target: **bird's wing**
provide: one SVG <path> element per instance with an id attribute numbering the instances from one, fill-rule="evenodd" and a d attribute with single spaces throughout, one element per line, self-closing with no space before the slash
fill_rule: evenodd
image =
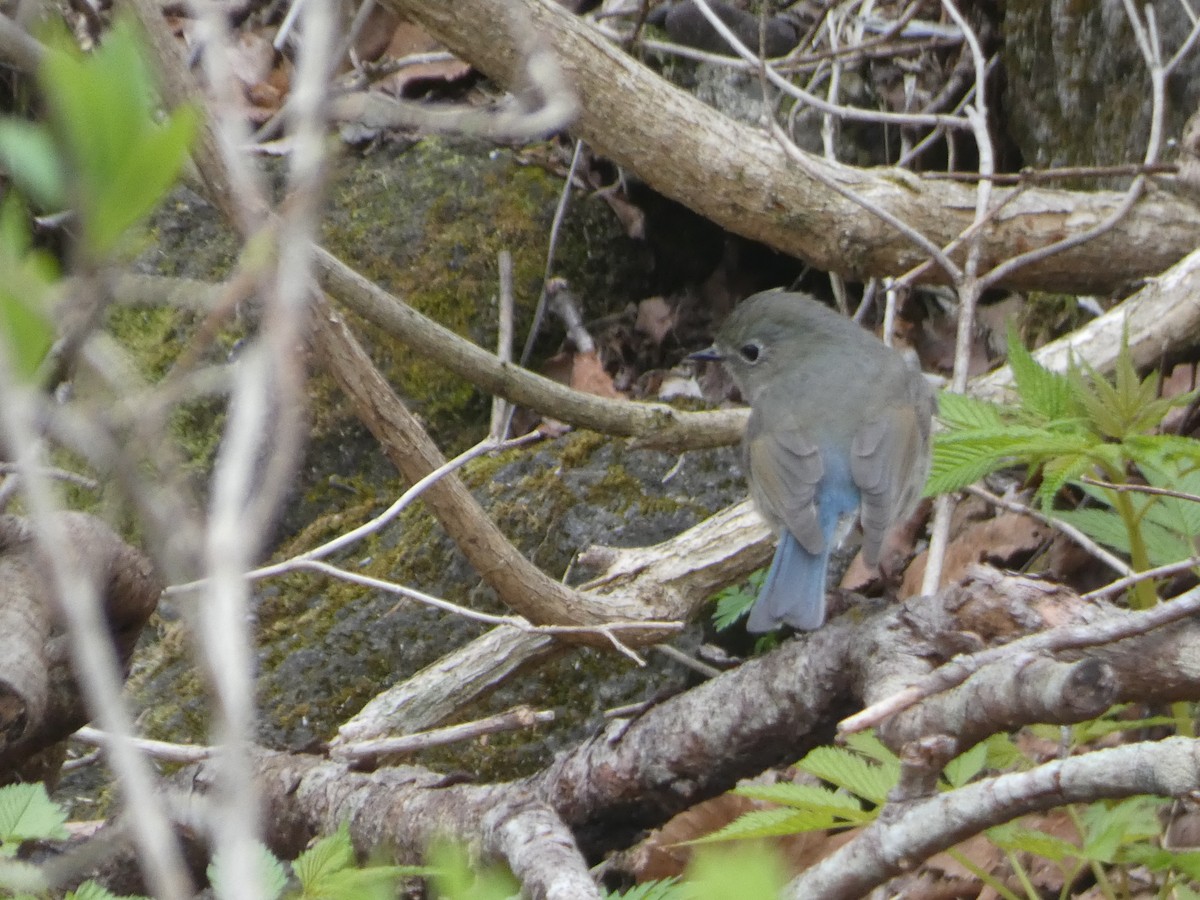
<path id="1" fill-rule="evenodd" d="M 752 496 L 762 512 L 777 526 L 782 523 L 804 549 L 813 554 L 821 553 L 825 545 L 816 500 L 818 486 L 825 471 L 819 450 L 799 429 L 778 427 L 778 423 L 769 428 L 765 427 L 760 417 L 752 413 L 747 429 L 745 447 L 746 462 L 752 476 L 750 480 Z"/>
<path id="2" fill-rule="evenodd" d="M 919 497 L 927 469 L 924 459 L 928 425 L 923 431 L 920 417 L 914 406 L 902 405 L 885 410 L 881 415 L 865 423 L 856 434 L 851 445 L 851 476 L 861 493 L 860 518 L 864 535 L 862 552 L 866 563 L 872 567 L 877 564 L 882 544 L 889 528 L 898 518 L 909 513 Z"/>

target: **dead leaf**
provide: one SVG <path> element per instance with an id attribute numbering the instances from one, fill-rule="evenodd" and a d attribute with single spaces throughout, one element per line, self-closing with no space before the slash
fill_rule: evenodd
<path id="1" fill-rule="evenodd" d="M 643 300 L 638 304 L 635 325 L 635 330 L 649 337 L 656 344 L 661 344 L 666 337 L 673 331 L 675 324 L 675 312 L 672 306 L 661 296 L 654 296 Z"/>
<path id="2" fill-rule="evenodd" d="M 1049 527 L 1029 517 L 1014 513 L 1004 512 L 994 518 L 970 524 L 966 528 L 951 532 L 958 535 L 948 546 L 942 576 L 943 583 L 951 583 L 958 580 L 973 564 L 986 563 L 1001 567 L 1011 567 L 1025 561 L 1043 545 L 1052 532 Z M 901 590 L 902 596 L 911 596 L 919 591 L 924 574 L 927 552 L 923 552 L 913 562 L 905 574 Z"/>
<path id="3" fill-rule="evenodd" d="M 623 397 L 614 387 L 612 379 L 605 370 L 596 353 L 574 353 L 571 367 L 570 386 L 581 391 L 603 397 L 618 398 Z"/>
<path id="4" fill-rule="evenodd" d="M 644 240 L 646 235 L 646 216 L 642 209 L 630 201 L 619 182 L 611 186 L 602 188 L 596 191 L 595 195 L 605 201 L 610 207 L 623 228 L 627 236 L 636 240 Z"/>

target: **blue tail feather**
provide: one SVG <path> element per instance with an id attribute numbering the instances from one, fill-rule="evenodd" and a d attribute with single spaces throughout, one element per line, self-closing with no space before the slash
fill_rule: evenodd
<path id="1" fill-rule="evenodd" d="M 753 633 L 769 632 L 787 624 L 799 630 L 815 630 L 824 624 L 826 613 L 826 578 L 830 556 L 838 539 L 839 524 L 857 510 L 860 498 L 859 491 L 852 479 L 847 454 L 823 450 L 825 474 L 818 489 L 817 503 L 824 542 L 823 550 L 815 554 L 804 549 L 787 529 L 783 528 L 775 555 L 747 623 L 747 630 Z"/>
<path id="2" fill-rule="evenodd" d="M 823 625 L 826 613 L 825 588 L 826 575 L 829 558 L 829 541 L 821 554 L 811 554 L 785 529 L 781 537 L 774 557 L 758 597 L 751 611 L 747 626 L 748 632 L 759 633 L 773 631 L 786 624 L 800 630 L 815 630 Z"/>

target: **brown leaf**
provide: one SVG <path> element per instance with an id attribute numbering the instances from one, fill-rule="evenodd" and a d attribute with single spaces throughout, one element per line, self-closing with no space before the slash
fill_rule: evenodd
<path id="1" fill-rule="evenodd" d="M 598 356 L 593 353 L 575 353 L 572 361 L 570 381 L 570 386 L 578 390 L 599 396 L 617 398 L 623 396 L 614 387 L 612 379 L 604 369 Z"/>
<path id="2" fill-rule="evenodd" d="M 1026 560 L 1041 547 L 1052 532 L 1047 526 L 1027 516 L 1006 512 L 991 519 L 969 524 L 965 528 L 951 531 L 958 535 L 948 546 L 942 576 L 943 584 L 958 580 L 973 564 L 988 563 L 1002 567 L 1010 567 Z M 910 596 L 919 592 L 928 553 L 921 553 L 905 573 L 901 591 L 901 596 Z"/>
<path id="3" fill-rule="evenodd" d="M 675 310 L 660 296 L 654 296 L 643 300 L 638 304 L 635 330 L 649 337 L 656 344 L 661 344 L 667 335 L 671 333 L 675 325 Z"/>

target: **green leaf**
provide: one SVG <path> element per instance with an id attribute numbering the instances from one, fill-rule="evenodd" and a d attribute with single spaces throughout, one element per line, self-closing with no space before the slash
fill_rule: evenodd
<path id="1" fill-rule="evenodd" d="M 497 867 L 483 867 L 473 872 L 465 849 L 456 843 L 440 841 L 433 844 L 428 854 L 435 897 L 451 900 L 506 900 L 519 893 L 520 887 L 510 873 Z"/>
<path id="2" fill-rule="evenodd" d="M 396 883 L 403 876 L 427 876 L 433 874 L 432 868 L 417 866 L 367 866 L 362 868 L 347 868 L 323 875 L 313 886 L 305 886 L 300 895 L 300 900 L 392 900 L 396 894 Z"/>
<path id="3" fill-rule="evenodd" d="M 716 608 L 712 616 L 714 625 L 717 630 L 725 630 L 747 615 L 755 600 L 765 577 L 766 569 L 755 571 L 750 575 L 745 586 L 731 586 L 720 591 L 716 596 Z"/>
<path id="4" fill-rule="evenodd" d="M 1158 815 L 1159 810 L 1169 802 L 1160 798 L 1141 796 L 1110 803 L 1094 803 L 1085 808 L 1080 817 L 1083 824 L 1083 854 L 1086 859 L 1107 863 L 1116 862 L 1118 850 L 1127 845 L 1147 841 L 1158 836 L 1161 830 Z"/>
<path id="5" fill-rule="evenodd" d="M 23 205 L 11 193 L 0 206 L 0 286 L 0 340 L 5 341 L 4 353 L 16 377 L 26 381 L 33 380 L 54 339 L 54 331 L 49 312 L 58 280 L 57 268 L 49 254 L 31 249 Z"/>
<path id="6" fill-rule="evenodd" d="M 898 780 L 899 768 L 872 763 L 855 754 L 841 748 L 829 747 L 818 747 L 805 756 L 797 765 L 804 771 L 879 805 L 884 803 L 888 793 Z"/>
<path id="7" fill-rule="evenodd" d="M 961 787 L 969 782 L 983 771 L 987 763 L 988 757 L 988 748 L 986 743 L 981 742 L 949 762 L 946 766 L 943 773 L 946 780 L 953 789 Z"/>
<path id="8" fill-rule="evenodd" d="M 64 900 L 147 900 L 135 895 L 118 895 L 92 880 L 84 881 L 76 890 L 65 893 Z"/>
<path id="9" fill-rule="evenodd" d="M 1130 551 L 1129 535 L 1124 522 L 1118 513 L 1111 508 L 1103 509 L 1090 507 L 1074 510 L 1065 510 L 1055 509 L 1051 511 L 1052 517 L 1075 527 L 1094 540 L 1127 555 Z"/>
<path id="10" fill-rule="evenodd" d="M 1155 871 L 1175 871 L 1195 881 L 1200 881 L 1200 851 L 1174 851 L 1160 848 L 1148 843 L 1129 847 L 1126 854 L 1132 862 L 1144 865 Z"/>
<path id="11" fill-rule="evenodd" d="M 44 211 L 58 209 L 66 206 L 66 192 L 62 161 L 50 131 L 45 126 L 10 118 L 0 121 L 0 161 L 8 170 L 17 186 Z"/>
<path id="12" fill-rule="evenodd" d="M 155 120 L 153 79 L 141 51 L 140 35 L 131 20 L 120 18 L 107 34 L 101 46 L 87 57 L 61 39 L 46 54 L 38 74 L 50 118 L 68 161 L 72 190 L 80 208 L 85 244 L 94 255 L 111 254 L 126 230 L 157 204 L 181 169 L 197 125 L 194 110 L 178 110 L 161 126 Z"/>
<path id="13" fill-rule="evenodd" d="M 854 733 L 845 738 L 846 745 L 855 752 L 879 763 L 896 772 L 898 777 L 899 769 L 899 759 L 890 749 L 880 741 L 873 729 Z"/>
<path id="14" fill-rule="evenodd" d="M 1022 825 L 1017 822 L 1010 822 L 987 830 L 986 834 L 991 841 L 1003 850 L 1017 852 L 1022 851 L 1044 857 L 1056 863 L 1061 863 L 1065 860 L 1079 858 L 1082 852 L 1077 846 L 1045 832 Z"/>
<path id="15" fill-rule="evenodd" d="M 65 811 L 50 799 L 42 783 L 17 784 L 0 787 L 0 853 L 11 855 L 16 852 L 21 842 L 28 840 L 64 839 L 69 836 L 64 826 L 67 818 Z"/>
<path id="16" fill-rule="evenodd" d="M 679 878 L 674 876 L 666 879 L 644 882 L 635 886 L 624 892 L 605 892 L 603 900 L 694 900 L 694 896 L 691 890 L 683 884 Z"/>
<path id="17" fill-rule="evenodd" d="M 1006 421 L 1004 408 L 996 404 L 950 391 L 941 391 L 938 396 L 938 419 L 950 429 L 998 430 L 1003 428 Z"/>
<path id="18" fill-rule="evenodd" d="M 263 890 L 260 896 L 267 900 L 278 900 L 282 895 L 288 881 L 287 873 L 283 865 L 265 845 L 255 841 L 254 848 L 258 860 L 259 882 Z M 219 850 L 207 868 L 207 875 L 216 897 L 228 897 L 237 893 L 229 882 L 231 875 Z"/>
<path id="19" fill-rule="evenodd" d="M 682 843 L 687 845 L 702 844 L 785 836 L 845 827 L 858 823 L 848 821 L 842 815 L 814 809 L 773 808 L 747 812 L 718 830 L 699 838 Z"/>
<path id="20" fill-rule="evenodd" d="M 1011 736 L 1005 733 L 998 733 L 990 736 L 983 742 L 987 749 L 987 755 L 986 766 L 994 770 L 1026 768 L 1032 763 L 1023 753 Z"/>
<path id="21" fill-rule="evenodd" d="M 695 854 L 685 875 L 694 900 L 777 900 L 787 880 L 787 873 L 780 855 L 772 847 L 762 844 L 750 844 L 729 848 L 707 847 Z"/>
<path id="22" fill-rule="evenodd" d="M 192 108 L 182 108 L 175 111 L 163 127 L 151 127 L 134 142 L 127 155 L 95 197 L 95 219 L 90 225 L 98 248 L 115 248 L 124 232 L 152 211 L 173 184 L 184 164 L 198 125 L 198 117 Z"/>
<path id="23" fill-rule="evenodd" d="M 351 867 L 355 864 L 355 855 L 350 836 L 348 823 L 343 823 L 336 832 L 320 839 L 310 848 L 300 854 L 292 864 L 293 872 L 303 887 L 307 888 L 318 884 L 322 878 Z"/>
<path id="24" fill-rule="evenodd" d="M 851 795 L 822 787 L 788 782 L 782 782 L 774 785 L 743 785 L 732 790 L 734 794 L 761 801 L 774 803 L 795 809 L 809 811 L 842 818 L 853 823 L 869 821 L 874 815 L 864 811 L 860 801 Z"/>
<path id="25" fill-rule="evenodd" d="M 1076 416 L 1079 412 L 1070 381 L 1066 376 L 1052 372 L 1039 364 L 1021 342 L 1017 331 L 1010 327 L 1008 334 L 1008 360 L 1023 411 L 1042 421 L 1052 421 Z"/>

